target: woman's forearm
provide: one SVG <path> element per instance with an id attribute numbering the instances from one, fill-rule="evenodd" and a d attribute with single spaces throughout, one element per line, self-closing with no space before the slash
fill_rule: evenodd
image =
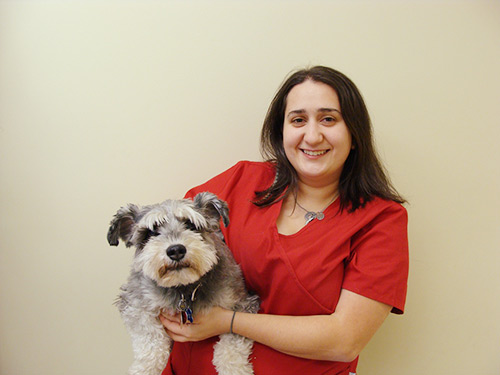
<path id="1" fill-rule="evenodd" d="M 390 306 L 374 301 L 347 291 L 343 291 L 343 295 L 335 313 L 331 315 L 303 316 L 281 316 L 262 314 L 237 313 L 233 323 L 233 332 L 247 337 L 281 352 L 294 356 L 311 359 L 347 362 L 354 360 L 386 318 L 390 310 Z"/>
<path id="2" fill-rule="evenodd" d="M 331 316 L 282 316 L 258 314 L 237 313 L 233 325 L 233 332 L 252 339 L 283 353 L 304 358 L 312 359 L 342 361 L 347 362 L 353 360 L 350 345 L 339 327 L 336 327 L 336 319 Z"/>

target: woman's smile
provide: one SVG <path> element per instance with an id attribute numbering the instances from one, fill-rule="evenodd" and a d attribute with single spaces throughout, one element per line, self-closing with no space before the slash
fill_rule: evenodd
<path id="1" fill-rule="evenodd" d="M 302 149 L 302 152 L 307 155 L 309 156 L 318 157 L 323 155 L 327 153 L 330 150 L 308 150 Z"/>

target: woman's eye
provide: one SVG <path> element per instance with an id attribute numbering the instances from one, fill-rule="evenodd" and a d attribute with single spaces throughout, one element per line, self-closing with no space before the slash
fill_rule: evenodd
<path id="1" fill-rule="evenodd" d="M 333 117 L 329 116 L 324 118 L 323 119 L 322 121 L 328 124 L 331 124 L 336 122 L 336 119 Z"/>
<path id="2" fill-rule="evenodd" d="M 303 125 L 305 124 L 305 120 L 302 118 L 296 118 L 292 119 L 291 123 L 298 126 Z"/>

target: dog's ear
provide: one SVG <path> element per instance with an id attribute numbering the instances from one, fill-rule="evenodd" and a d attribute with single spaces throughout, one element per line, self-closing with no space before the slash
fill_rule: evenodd
<path id="1" fill-rule="evenodd" d="M 196 195 L 193 200 L 196 207 L 203 212 L 204 217 L 211 217 L 217 220 L 217 224 L 220 218 L 222 218 L 224 226 L 228 227 L 229 223 L 229 210 L 226 202 L 218 198 L 215 194 L 208 192 L 203 192 Z"/>
<path id="2" fill-rule="evenodd" d="M 139 208 L 136 205 L 130 204 L 125 207 L 120 208 L 114 217 L 110 224 L 107 236 L 108 243 L 112 246 L 117 246 L 119 243 L 119 239 L 122 239 L 125 243 L 128 248 L 134 244 L 131 241 L 133 234 L 135 225 L 138 219 Z"/>

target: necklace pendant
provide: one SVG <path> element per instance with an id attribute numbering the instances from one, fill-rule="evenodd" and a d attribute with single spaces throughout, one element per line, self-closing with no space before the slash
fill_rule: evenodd
<path id="1" fill-rule="evenodd" d="M 324 216 L 323 212 L 317 212 L 316 215 L 316 219 L 320 220 L 320 221 L 324 219 L 325 215 Z"/>
<path id="2" fill-rule="evenodd" d="M 306 225 L 310 222 L 316 218 L 317 218 L 317 214 L 314 212 L 312 212 L 308 211 L 305 215 Z"/>

